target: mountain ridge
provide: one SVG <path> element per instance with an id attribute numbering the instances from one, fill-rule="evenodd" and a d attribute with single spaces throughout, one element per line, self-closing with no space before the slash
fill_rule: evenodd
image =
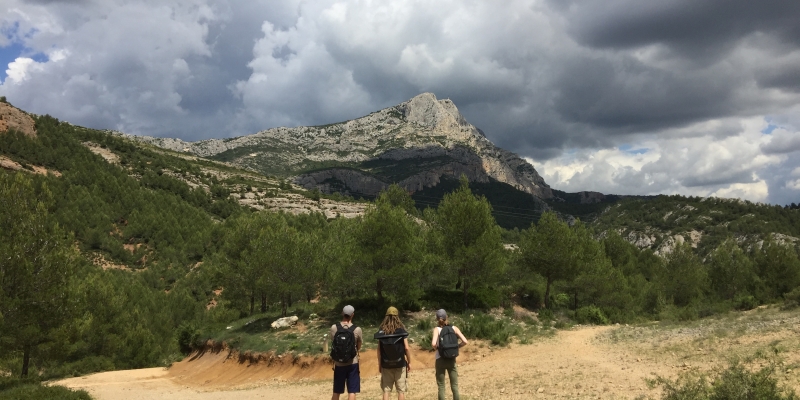
<path id="1" fill-rule="evenodd" d="M 554 193 L 533 166 L 517 155 L 494 145 L 481 130 L 468 122 L 449 98 L 440 100 L 432 93 L 423 93 L 397 105 L 382 109 L 360 118 L 328 125 L 272 128 L 250 135 L 227 139 L 211 139 L 189 143 L 179 139 L 136 136 L 132 138 L 164 148 L 228 162 L 267 174 L 293 176 L 295 182 L 308 189 L 318 189 L 328 193 L 336 191 L 375 194 L 393 182 L 412 192 L 437 185 L 442 177 L 466 175 L 470 181 L 487 183 L 492 180 L 508 184 L 539 199 L 551 199 Z M 397 165 L 410 160 L 403 167 L 398 175 Z"/>

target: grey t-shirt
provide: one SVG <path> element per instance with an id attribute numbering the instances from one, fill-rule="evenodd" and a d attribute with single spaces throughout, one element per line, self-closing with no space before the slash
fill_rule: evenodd
<path id="1" fill-rule="evenodd" d="M 356 327 L 354 331 L 354 335 L 356 339 L 356 345 L 357 349 L 361 347 L 363 334 L 360 327 Z M 345 366 L 355 364 L 359 362 L 358 354 L 350 363 L 346 363 L 334 362 L 335 366 Z M 337 327 L 335 323 L 330 330 L 330 337 L 332 341 L 337 331 Z M 348 328 L 354 324 L 352 322 L 346 323 L 341 321 L 341 324 L 344 328 Z"/>

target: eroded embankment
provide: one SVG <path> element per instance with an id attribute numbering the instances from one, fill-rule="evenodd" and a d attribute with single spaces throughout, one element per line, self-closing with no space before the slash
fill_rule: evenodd
<path id="1" fill-rule="evenodd" d="M 194 352 L 184 360 L 173 364 L 169 370 L 168 377 L 182 384 L 210 387 L 223 386 L 227 387 L 244 386 L 267 380 L 279 380 L 292 381 L 329 379 L 333 365 L 329 356 L 322 354 L 313 356 L 285 354 L 243 352 L 229 348 L 224 344 L 208 342 L 203 349 Z M 362 377 L 378 376 L 377 354 L 374 349 L 360 353 L 360 369 Z M 417 369 L 433 368 L 434 363 L 434 353 L 418 348 L 412 348 L 412 368 Z"/>

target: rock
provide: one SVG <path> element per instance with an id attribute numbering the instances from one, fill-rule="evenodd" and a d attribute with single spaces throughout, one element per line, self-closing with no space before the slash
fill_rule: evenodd
<path id="1" fill-rule="evenodd" d="M 537 393 L 544 393 L 544 389 L 543 387 L 539 387 L 537 390 Z"/>
<path id="2" fill-rule="evenodd" d="M 295 177 L 293 181 L 308 189 L 316 188 L 326 192 L 341 191 L 335 186 L 341 181 L 351 193 L 375 194 L 390 183 L 396 182 L 411 192 L 437 185 L 442 176 L 460 177 L 464 173 L 471 181 L 488 182 L 492 179 L 505 183 L 541 199 L 553 198 L 552 191 L 532 165 L 517 155 L 496 146 L 476 127 L 468 123 L 450 99 L 439 100 L 431 93 L 423 93 L 405 102 L 354 120 L 323 126 L 268 129 L 255 134 L 229 139 L 214 139 L 188 143 L 178 139 L 133 136 L 134 139 L 175 151 L 186 151 L 198 156 L 207 157 L 230 151 L 235 165 L 268 174 L 298 173 L 317 168 L 316 172 Z M 385 168 L 392 171 L 380 179 L 373 178 L 371 169 Z M 314 165 L 345 166 L 332 172 Z M 393 168 L 392 161 L 406 161 L 402 168 Z M 367 161 L 373 162 L 374 167 L 365 167 L 360 164 Z M 233 150 L 247 148 L 238 155 L 233 155 Z M 586 194 L 587 198 L 595 199 L 596 195 Z M 359 172 L 359 174 L 348 174 L 342 171 Z M 362 170 L 354 171 L 353 166 Z"/>
<path id="3" fill-rule="evenodd" d="M 25 135 L 32 137 L 36 137 L 35 123 L 32 117 L 8 103 L 0 102 L 0 134 L 4 133 L 11 129 L 16 130 Z"/>
<path id="4" fill-rule="evenodd" d="M 293 326 L 298 322 L 299 318 L 296 316 L 289 316 L 291 317 L 286 317 L 280 318 L 272 323 L 271 326 L 274 329 L 284 328 Z"/>

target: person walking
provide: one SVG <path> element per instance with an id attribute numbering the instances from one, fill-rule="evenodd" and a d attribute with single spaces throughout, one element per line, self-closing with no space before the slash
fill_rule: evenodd
<path id="1" fill-rule="evenodd" d="M 383 393 L 383 400 L 388 400 L 394 387 L 397 391 L 399 400 L 404 400 L 407 389 L 407 375 L 411 368 L 410 350 L 407 337 L 408 333 L 400 320 L 397 308 L 389 307 L 386 312 L 385 317 L 374 337 L 379 340 L 377 351 L 379 370 L 381 377 L 381 385 Z"/>
<path id="2" fill-rule="evenodd" d="M 356 394 L 360 392 L 360 375 L 358 354 L 362 345 L 362 332 L 361 328 L 354 325 L 352 321 L 354 316 L 354 307 L 348 305 L 343 308 L 342 315 L 342 321 L 331 326 L 330 333 L 332 339 L 331 350 L 331 356 L 334 362 L 333 393 L 331 400 L 339 400 L 342 393 L 344 393 L 346 385 L 348 395 L 348 400 L 356 400 Z"/>
<path id="3" fill-rule="evenodd" d="M 438 400 L 445 400 L 446 396 L 445 381 L 445 372 L 447 372 L 450 381 L 450 385 L 453 396 L 453 400 L 460 400 L 458 388 L 458 375 L 456 363 L 459 348 L 467 345 L 468 341 L 458 327 L 449 325 L 446 311 L 443 308 L 436 311 L 437 326 L 433 329 L 431 346 L 436 350 L 435 357 L 435 374 L 438 387 Z"/>

